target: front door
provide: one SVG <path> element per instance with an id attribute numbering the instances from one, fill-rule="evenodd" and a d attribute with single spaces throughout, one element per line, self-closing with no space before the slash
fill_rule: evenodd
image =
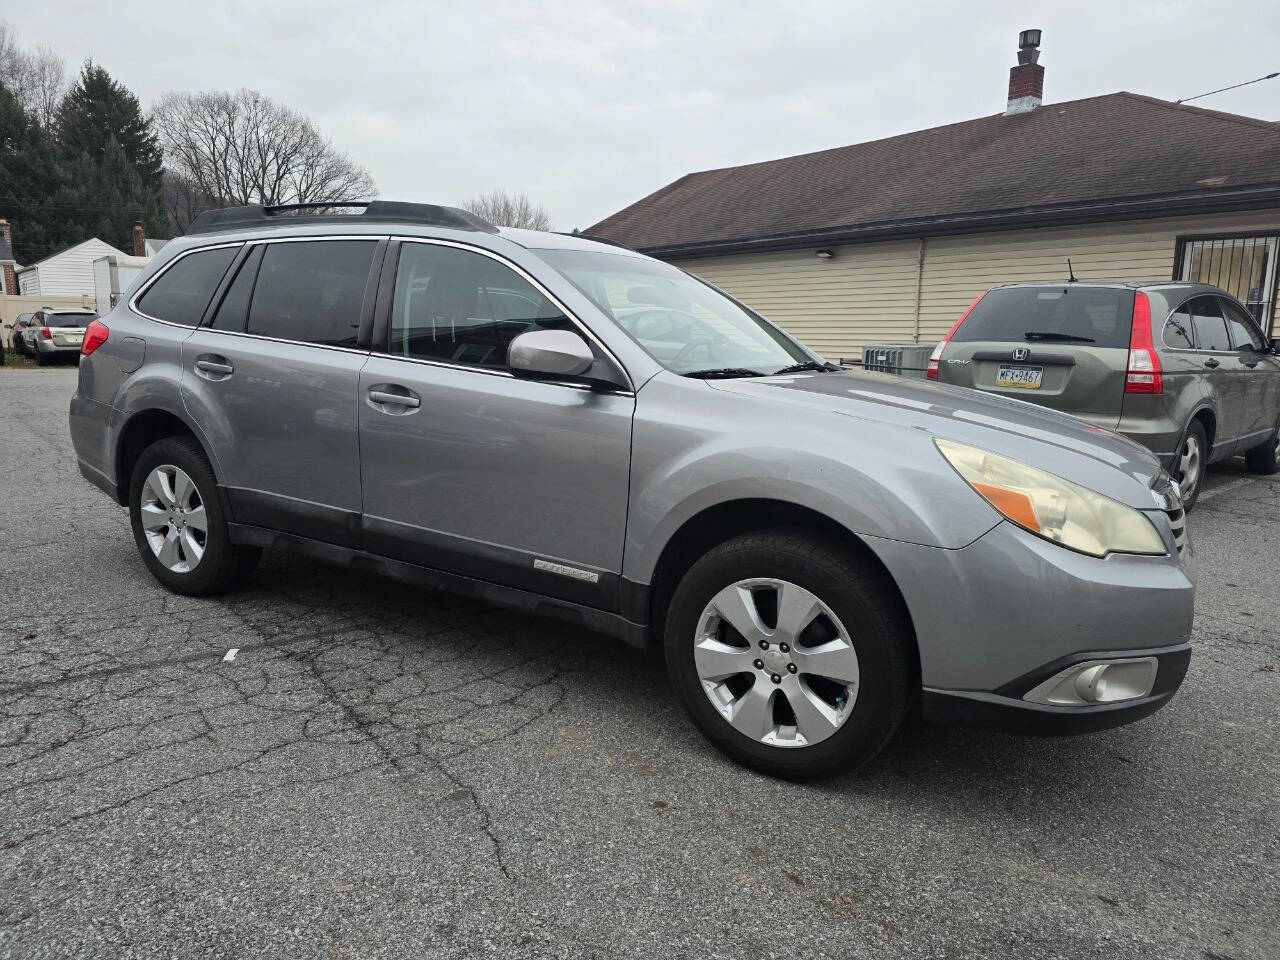
<path id="1" fill-rule="evenodd" d="M 365 545 L 371 551 L 449 572 L 609 610 L 617 609 L 627 502 L 633 395 L 599 392 L 572 385 L 515 378 L 506 367 L 507 346 L 516 334 L 533 329 L 576 329 L 576 321 L 528 275 L 487 252 L 450 243 L 405 240 L 394 255 L 394 287 L 380 300 L 382 343 L 361 372 L 359 409 Z"/>
<path id="2" fill-rule="evenodd" d="M 208 326 L 199 328 L 182 344 L 184 403 L 212 445 L 235 520 L 356 547 L 361 505 L 357 406 L 359 374 L 369 352 L 356 346 L 367 287 L 371 303 L 375 284 L 369 281 L 378 240 L 282 240 L 256 245 L 241 264 Z"/>

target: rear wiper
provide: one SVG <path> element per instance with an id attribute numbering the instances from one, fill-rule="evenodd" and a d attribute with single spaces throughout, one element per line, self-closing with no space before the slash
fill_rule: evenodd
<path id="1" fill-rule="evenodd" d="M 680 375 L 685 377 L 707 379 L 719 379 L 753 377 L 765 376 L 761 372 L 744 368 L 729 368 L 716 368 L 686 372 Z"/>
<path id="2" fill-rule="evenodd" d="M 770 375 L 778 375 L 809 371 L 835 372 L 844 369 L 837 365 L 816 361 L 809 361 L 798 363 L 779 369 Z"/>
<path id="3" fill-rule="evenodd" d="M 1055 332 L 1039 331 L 1024 332 L 1024 339 L 1028 341 L 1044 341 L 1065 342 L 1096 343 L 1095 339 L 1087 337 Z"/>

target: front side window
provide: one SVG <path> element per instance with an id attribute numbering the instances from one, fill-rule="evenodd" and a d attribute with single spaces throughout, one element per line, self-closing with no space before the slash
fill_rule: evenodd
<path id="1" fill-rule="evenodd" d="M 538 254 L 577 287 L 657 361 L 674 373 L 689 374 L 717 369 L 769 375 L 798 363 L 812 362 L 817 358 L 764 320 L 685 272 L 657 261 L 627 255 L 577 250 L 538 250 Z"/>
<path id="2" fill-rule="evenodd" d="M 1231 348 L 1238 351 L 1260 351 L 1264 349 L 1264 342 L 1251 317 L 1231 301 L 1219 299 L 1228 326 Z"/>
<path id="3" fill-rule="evenodd" d="M 324 345 L 354 347 L 357 343 L 362 305 L 377 242 L 373 240 L 322 240 L 316 241 L 271 243 L 266 246 L 253 288 L 246 329 L 248 333 L 277 339 Z"/>
<path id="4" fill-rule="evenodd" d="M 397 268 L 390 329 L 390 353 L 484 368 L 506 368 L 509 343 L 517 336 L 529 330 L 572 329 L 572 324 L 559 307 L 515 271 L 486 255 L 443 245 L 406 242 L 401 247 Z"/>
<path id="5" fill-rule="evenodd" d="M 180 325 L 193 326 L 198 324 L 222 278 L 238 251 L 238 247 L 231 246 L 194 252 L 179 259 L 148 288 L 138 302 L 139 309 L 149 316 Z"/>
<path id="6" fill-rule="evenodd" d="M 1218 298 L 1211 296 L 1201 296 L 1192 300 L 1189 305 L 1199 350 L 1225 351 L 1231 349 L 1225 322 L 1219 304 Z"/>

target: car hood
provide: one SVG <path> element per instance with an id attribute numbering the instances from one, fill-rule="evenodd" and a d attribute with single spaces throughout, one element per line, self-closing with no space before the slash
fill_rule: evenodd
<path id="1" fill-rule="evenodd" d="M 925 431 L 934 436 L 980 447 L 1044 470 L 1135 507 L 1153 508 L 1150 486 L 1160 471 L 1159 460 L 1146 448 L 1113 431 L 1028 402 L 934 382 L 872 372 L 850 371 L 842 373 L 815 373 L 735 380 L 709 381 L 714 388 L 746 395 L 816 413 L 822 412 Z"/>

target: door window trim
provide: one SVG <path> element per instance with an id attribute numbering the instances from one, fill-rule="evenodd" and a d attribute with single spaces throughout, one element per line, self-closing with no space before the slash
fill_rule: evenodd
<path id="1" fill-rule="evenodd" d="M 190 330 L 198 329 L 203 322 L 204 314 L 208 308 L 208 303 L 202 312 L 201 319 L 194 325 L 181 324 L 150 315 L 139 308 L 139 301 L 148 290 L 176 264 L 186 257 L 196 253 L 231 247 L 243 247 L 247 241 L 235 240 L 195 247 L 180 253 L 167 263 L 151 277 L 133 294 L 127 305 L 131 312 L 148 320 L 170 326 Z M 217 297 L 221 289 L 222 281 L 227 276 L 225 271 L 210 299 Z M 237 263 L 238 254 L 227 267 L 227 272 Z"/>
<path id="2" fill-rule="evenodd" d="M 634 380 L 625 366 L 620 360 L 587 325 L 541 282 L 520 265 L 498 253 L 479 246 L 438 238 L 393 235 L 389 238 L 394 246 L 395 262 L 387 265 L 390 269 L 389 276 L 393 291 L 395 276 L 399 268 L 399 254 L 407 243 L 417 243 L 456 248 L 485 256 L 510 269 L 536 289 L 559 309 L 581 335 L 600 350 L 622 373 L 629 387 L 602 392 L 634 397 Z M 389 350 L 390 322 L 381 324 L 382 343 L 370 345 L 372 354 L 391 359 L 509 378 L 518 379 L 508 370 L 402 355 Z M 593 389 L 580 383 L 551 380 L 537 380 L 536 382 L 588 391 Z M 378 302 L 379 313 L 387 314 L 393 307 L 393 293 L 385 303 Z"/>

